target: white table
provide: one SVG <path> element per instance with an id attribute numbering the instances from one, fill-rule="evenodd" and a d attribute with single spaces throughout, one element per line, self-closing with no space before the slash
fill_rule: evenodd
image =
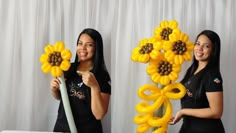
<path id="1" fill-rule="evenodd" d="M 12 130 L 3 130 L 5 131 L 1 131 L 0 133 L 54 133 L 52 132 L 47 132 L 33 131 L 26 131 Z"/>

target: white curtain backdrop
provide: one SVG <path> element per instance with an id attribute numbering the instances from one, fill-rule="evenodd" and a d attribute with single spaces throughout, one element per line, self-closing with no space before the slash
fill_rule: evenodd
<path id="1" fill-rule="evenodd" d="M 234 104 L 236 91 L 235 87 L 236 85 L 235 79 L 236 71 L 232 68 L 235 68 L 236 46 L 235 47 L 236 37 L 235 31 L 236 17 L 236 4 L 235 0 L 0 0 L 0 97 L 0 131 L 11 130 L 52 131 L 57 114 L 58 102 L 52 98 L 49 86 L 51 75 L 45 75 L 40 69 L 41 65 L 39 59 L 45 45 L 49 43 L 53 44 L 57 41 L 63 41 L 73 54 L 72 60 L 74 58 L 77 38 L 82 29 L 89 27 L 97 29 L 103 35 L 104 43 L 105 61 L 112 78 L 112 91 L 110 109 L 103 122 L 104 129 L 105 133 L 135 133 L 137 125 L 134 124 L 133 117 L 136 115 L 135 106 L 140 100 L 137 95 L 136 92 L 141 85 L 151 82 L 145 71 L 146 65 L 130 61 L 131 50 L 138 45 L 139 40 L 152 36 L 154 29 L 159 25 L 162 20 L 169 20 L 176 19 L 179 23 L 179 27 L 183 32 L 187 33 L 192 41 L 200 31 L 207 29 L 214 30 L 220 35 L 222 43 L 221 58 L 221 70 L 224 82 L 224 113 L 222 119 L 227 133 L 234 133 L 236 130 L 236 119 L 234 115 L 236 111 L 236 104 Z M 168 133 L 174 133 L 178 132 L 181 123 L 169 127 Z M 187 62 L 182 66 L 182 70 L 180 74 L 180 80 L 187 68 L 191 62 Z M 173 101 L 174 113 L 179 109 L 179 101 Z"/>
<path id="2" fill-rule="evenodd" d="M 49 86 L 51 75 L 45 75 L 41 70 L 41 65 L 39 61 L 40 54 L 44 53 L 43 49 L 48 43 L 53 44 L 57 41 L 63 41 L 73 54 L 72 61 L 74 61 L 76 49 L 77 38 L 80 32 L 85 28 L 89 27 L 97 29 L 103 35 L 104 44 L 105 62 L 110 73 L 111 70 L 110 62 L 111 58 L 111 32 L 113 20 L 113 9 L 110 9 L 111 1 L 93 0 L 11 0 L 0 0 L 0 58 L 1 62 L 0 69 L 1 74 L 0 79 L 0 131 L 5 130 L 22 130 L 45 131 L 52 131 L 55 122 L 59 102 L 52 97 Z M 111 133 L 111 113 L 110 109 L 107 115 L 103 122 L 105 133 Z"/>
<path id="3" fill-rule="evenodd" d="M 112 133 L 134 133 L 137 126 L 133 123 L 133 117 L 137 114 L 135 110 L 135 105 L 142 100 L 137 96 L 136 92 L 140 86 L 151 82 L 145 71 L 146 69 L 146 64 L 136 63 L 132 62 L 130 58 L 131 52 L 134 47 L 136 47 L 141 39 L 150 37 L 153 35 L 153 31 L 160 23 L 164 19 L 169 20 L 176 19 L 179 23 L 179 28 L 185 33 L 189 34 L 191 40 L 194 41 L 198 33 L 205 29 L 215 30 L 220 35 L 222 43 L 221 58 L 221 70 L 224 81 L 223 83 L 224 87 L 224 113 L 222 119 L 227 133 L 235 133 L 236 129 L 235 125 L 236 123 L 235 113 L 236 109 L 236 104 L 232 101 L 236 100 L 235 96 L 236 92 L 235 85 L 236 87 L 235 77 L 236 73 L 235 69 L 236 47 L 235 43 L 236 39 L 235 29 L 234 25 L 236 24 L 236 4 L 235 0 L 120 0 L 115 2 L 116 15 L 113 27 L 112 38 L 112 45 L 111 50 L 112 55 L 111 66 L 113 95 L 112 98 Z M 181 123 L 176 124 L 178 125 L 170 126 L 168 133 L 177 133 L 181 124 Z M 183 64 L 180 80 L 187 69 L 191 62 Z M 179 101 L 174 101 L 173 105 L 175 113 L 180 108 Z"/>

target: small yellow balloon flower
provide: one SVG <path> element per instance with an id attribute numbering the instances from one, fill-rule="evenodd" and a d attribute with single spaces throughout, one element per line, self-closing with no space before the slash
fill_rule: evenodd
<path id="1" fill-rule="evenodd" d="M 161 48 L 162 48 L 160 39 L 159 39 L 155 37 L 152 37 L 148 39 L 142 39 L 139 43 L 138 47 L 134 48 L 132 52 L 131 59 L 136 62 L 146 63 L 151 59 L 157 59 L 159 57 Z"/>
<path id="2" fill-rule="evenodd" d="M 63 71 L 67 71 L 70 67 L 70 59 L 72 56 L 71 51 L 67 49 L 66 50 L 63 42 L 56 42 L 54 46 L 50 44 L 49 44 L 46 46 L 44 48 L 45 53 L 40 56 L 40 61 L 42 64 L 41 68 L 44 73 L 49 73 L 50 71 L 53 77 L 57 77 L 61 75 Z"/>
<path id="3" fill-rule="evenodd" d="M 171 34 L 169 38 L 169 41 L 167 42 L 163 45 L 163 49 L 165 50 L 165 57 L 168 61 L 172 61 L 176 64 L 181 64 L 185 61 L 189 61 L 191 59 L 192 55 L 193 54 L 191 54 L 194 47 L 194 44 L 191 42 L 190 42 L 188 38 L 189 38 L 187 34 L 178 32 Z"/>

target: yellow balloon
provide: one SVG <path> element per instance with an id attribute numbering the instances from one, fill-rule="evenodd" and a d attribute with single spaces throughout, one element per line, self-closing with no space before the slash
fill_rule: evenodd
<path id="1" fill-rule="evenodd" d="M 161 89 L 160 89 L 157 87 L 153 85 L 146 84 L 146 85 L 141 86 L 138 90 L 138 95 L 141 99 L 148 100 L 154 100 L 158 98 L 158 96 L 160 96 Z"/>
<path id="2" fill-rule="evenodd" d="M 168 124 L 169 119 L 170 120 L 172 113 L 172 106 L 169 100 L 170 99 L 166 99 L 164 103 L 165 110 L 166 110 L 164 114 L 161 118 L 157 117 L 153 117 L 148 120 L 148 123 L 149 125 L 154 127 L 161 126 Z"/>
<path id="3" fill-rule="evenodd" d="M 186 88 L 180 83 L 173 83 L 168 85 L 165 87 L 164 87 L 163 91 L 164 91 L 166 96 L 171 99 L 179 99 L 183 97 L 186 93 Z M 175 94 L 174 89 L 178 89 L 179 91 L 177 94 L 176 92 Z"/>
<path id="4" fill-rule="evenodd" d="M 149 130 L 150 128 L 150 126 L 149 125 L 145 123 L 146 124 L 142 124 L 138 126 L 136 130 L 137 132 L 138 133 L 143 133 Z"/>
<path id="5" fill-rule="evenodd" d="M 140 114 L 134 117 L 134 122 L 137 124 L 142 124 L 146 123 L 148 119 L 152 117 L 152 114 Z"/>

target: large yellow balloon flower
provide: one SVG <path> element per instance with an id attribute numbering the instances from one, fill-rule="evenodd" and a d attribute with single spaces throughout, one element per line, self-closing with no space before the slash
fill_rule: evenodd
<path id="1" fill-rule="evenodd" d="M 188 38 L 189 38 L 188 35 L 180 32 L 175 32 L 169 36 L 169 41 L 167 42 L 163 45 L 163 49 L 167 52 L 165 52 L 165 57 L 168 61 L 172 61 L 176 64 L 181 64 L 185 61 L 187 61 L 191 59 L 192 55 L 191 53 L 194 47 L 194 44 L 191 42 L 190 42 Z"/>
<path id="2" fill-rule="evenodd" d="M 143 39 L 139 42 L 139 46 L 133 49 L 131 57 L 132 60 L 136 62 L 146 63 L 151 59 L 157 59 L 159 57 L 161 48 L 162 48 L 161 42 L 159 38 L 156 37 L 152 37 L 148 39 Z"/>
<path id="3" fill-rule="evenodd" d="M 57 77 L 61 75 L 62 74 L 62 70 L 65 71 L 67 71 L 70 67 L 70 63 L 69 61 L 72 56 L 71 51 L 67 49 L 66 50 L 63 42 L 56 42 L 54 46 L 50 44 L 49 44 L 46 46 L 44 48 L 45 53 L 41 55 L 40 60 L 40 61 L 42 64 L 41 68 L 44 73 L 49 73 L 50 71 L 53 77 Z"/>

